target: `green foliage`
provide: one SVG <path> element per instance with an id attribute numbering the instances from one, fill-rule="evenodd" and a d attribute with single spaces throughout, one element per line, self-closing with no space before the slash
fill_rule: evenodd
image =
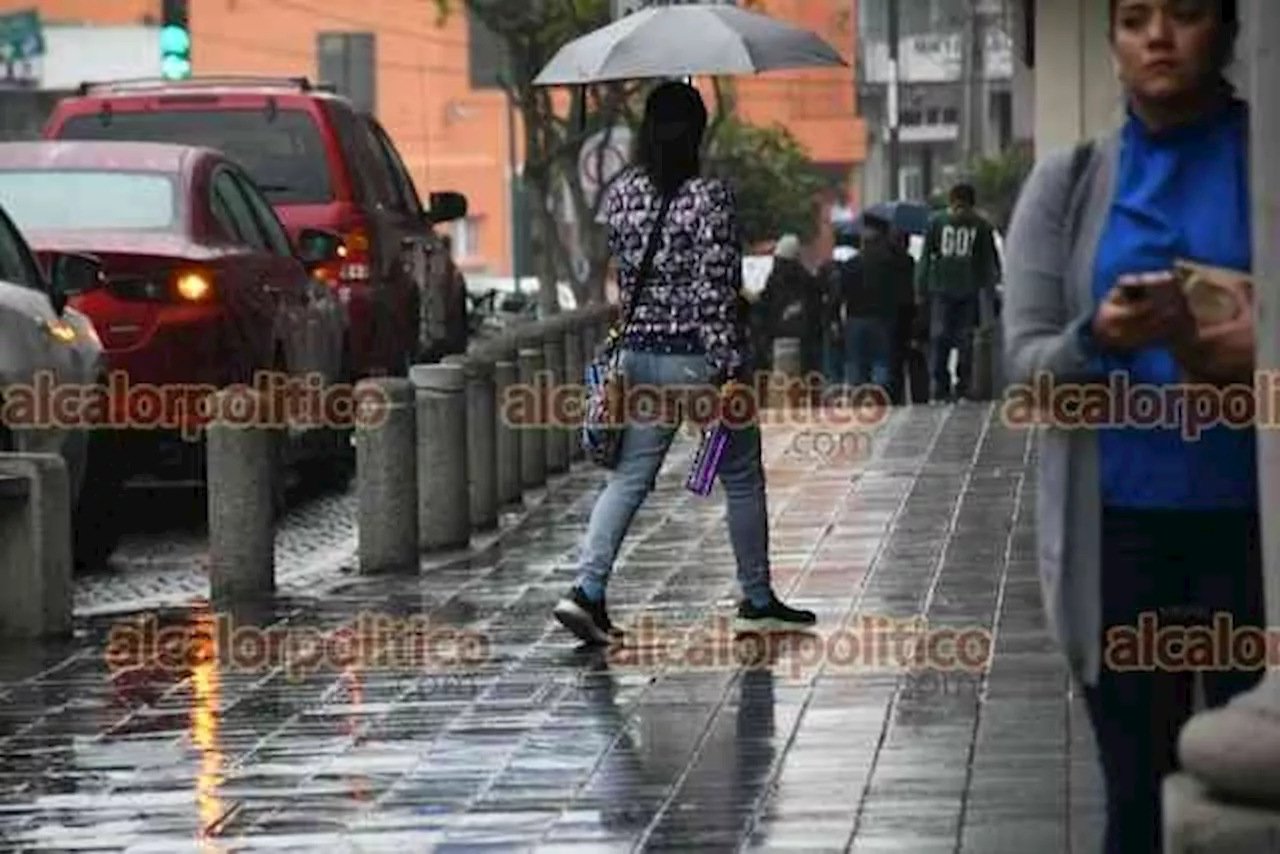
<path id="1" fill-rule="evenodd" d="M 1019 192 L 1034 163 L 1033 148 L 1028 144 L 1018 144 L 997 156 L 980 160 L 972 164 L 966 171 L 965 179 L 974 186 L 980 207 L 987 215 L 993 224 L 1003 232 L 1007 230 Z"/>
<path id="2" fill-rule="evenodd" d="M 593 135 L 621 125 L 637 127 L 645 93 L 655 81 L 618 82 L 574 88 L 567 111 L 552 89 L 532 86 L 533 79 L 565 43 L 610 23 L 611 0 L 422 0 L 436 5 L 441 25 L 457 12 L 469 11 L 493 33 L 510 58 L 503 82 L 521 117 L 525 158 L 523 179 L 528 191 L 531 252 L 535 273 L 546 283 L 557 279 L 573 281 L 579 300 L 602 299 L 609 254 L 596 215 L 603 193 L 587 194 L 577 168 L 584 144 Z M 808 156 L 784 129 L 753 129 L 732 120 L 732 86 L 716 80 L 715 110 L 707 136 L 715 164 L 732 177 L 739 194 L 748 240 L 772 238 L 783 230 L 805 237 L 814 231 L 814 198 L 826 183 L 810 169 Z M 577 226 L 572 234 L 561 227 L 565 211 L 555 210 L 553 200 L 567 197 Z M 580 248 L 589 264 L 585 279 L 578 279 L 572 264 L 573 248 Z M 544 286 L 542 293 L 552 301 L 556 289 Z M 743 7 L 759 7 L 759 0 L 743 0 Z"/>
<path id="3" fill-rule="evenodd" d="M 752 126 L 730 116 L 722 121 L 710 142 L 707 157 L 708 172 L 730 180 L 736 192 L 744 240 L 748 244 L 774 239 L 783 234 L 794 233 L 803 241 L 813 238 L 816 228 L 817 201 L 822 192 L 831 187 L 831 182 L 815 168 L 806 150 L 783 126 L 764 127 Z"/>

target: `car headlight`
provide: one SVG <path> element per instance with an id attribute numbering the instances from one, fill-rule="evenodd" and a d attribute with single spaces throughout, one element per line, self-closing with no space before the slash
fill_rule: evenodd
<path id="1" fill-rule="evenodd" d="M 75 328 L 71 324 L 60 318 L 47 322 L 47 328 L 51 336 L 60 341 L 69 344 L 74 343 L 77 338 L 77 333 Z"/>

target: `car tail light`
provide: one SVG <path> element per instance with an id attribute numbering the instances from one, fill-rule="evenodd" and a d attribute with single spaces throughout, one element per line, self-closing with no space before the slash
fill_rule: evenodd
<path id="1" fill-rule="evenodd" d="M 200 268 L 183 267 L 165 272 L 157 271 L 153 274 L 116 274 L 107 276 L 107 291 L 117 298 L 132 302 L 152 302 L 200 305 L 212 303 L 216 299 L 215 278 L 211 271 Z"/>
<path id="2" fill-rule="evenodd" d="M 362 227 L 357 227 L 343 235 L 343 244 L 339 251 L 339 258 L 335 263 L 325 265 L 315 271 L 316 277 L 334 286 L 349 286 L 353 284 L 367 284 L 371 278 L 369 249 L 370 245 L 368 234 Z"/>
<path id="3" fill-rule="evenodd" d="M 210 301 L 213 296 L 213 288 L 212 277 L 207 272 L 198 270 L 181 271 L 174 277 L 172 292 L 175 299 L 180 302 L 187 303 L 204 303 Z"/>

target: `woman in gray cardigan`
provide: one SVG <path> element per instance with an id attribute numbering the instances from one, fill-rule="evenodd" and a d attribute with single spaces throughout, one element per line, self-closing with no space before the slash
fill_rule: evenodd
<path id="1" fill-rule="evenodd" d="M 1185 300 L 1166 274 L 1180 258 L 1247 272 L 1252 266 L 1247 157 L 1247 111 L 1224 78 L 1238 28 L 1234 0 L 1111 0 L 1111 44 L 1129 108 L 1122 128 L 1103 140 L 1039 161 L 1022 192 L 1006 244 L 1005 355 L 1012 386 L 1005 416 L 1023 418 L 1033 397 L 1049 417 L 1039 445 L 1038 529 L 1040 570 L 1048 620 L 1086 697 L 1107 786 L 1107 854 L 1160 852 L 1160 779 L 1176 767 L 1176 736 L 1191 712 L 1191 678 L 1176 648 L 1142 650 L 1139 627 L 1168 627 L 1227 619 L 1236 628 L 1263 625 L 1254 432 L 1250 412 L 1244 424 L 1217 424 L 1192 440 L 1185 439 L 1174 393 L 1187 371 L 1225 383 L 1249 379 L 1253 368 L 1220 373 L 1196 354 L 1205 352 Z M 1204 672 L 1206 699 L 1215 706 L 1252 685 L 1259 672 Z M 1157 273 L 1145 287 L 1120 287 L 1137 274 Z M 1078 406 L 1086 384 L 1093 384 L 1091 409 Z"/>

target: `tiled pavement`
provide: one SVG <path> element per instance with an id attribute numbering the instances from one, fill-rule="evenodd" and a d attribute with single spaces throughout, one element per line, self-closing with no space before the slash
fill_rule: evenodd
<path id="1" fill-rule="evenodd" d="M 774 577 L 787 598 L 820 612 L 818 639 L 789 639 L 766 651 L 721 643 L 706 628 L 732 610 L 733 571 L 718 499 L 695 499 L 678 488 L 686 460 L 677 454 L 639 517 L 609 594 L 616 621 L 644 629 L 627 650 L 608 656 L 583 653 L 547 618 L 573 574 L 572 554 L 599 477 L 587 470 L 560 481 L 526 520 L 484 553 L 412 576 L 354 581 L 340 591 L 279 602 L 272 615 L 234 614 L 240 625 L 270 626 L 297 638 L 375 614 L 426 618 L 436 641 L 444 627 L 475 641 L 462 658 L 444 641 L 434 660 L 406 657 L 285 669 L 251 660 L 202 633 L 214 619 L 195 608 L 157 614 L 164 624 L 192 629 L 192 665 L 180 670 L 104 657 L 109 620 L 93 618 L 73 644 L 0 650 L 0 850 L 220 851 L 749 850 L 956 852 L 1093 852 L 1102 822 L 1089 731 L 1043 628 L 1033 556 L 1034 486 L 1029 435 L 1002 428 L 988 407 L 900 410 L 876 437 L 871 460 L 781 459 L 791 440 L 780 430 L 770 434 Z M 994 663 L 986 674 L 909 674 L 853 668 L 813 653 L 869 615 L 903 618 L 924 614 L 930 626 L 981 627 L 994 634 Z"/>

